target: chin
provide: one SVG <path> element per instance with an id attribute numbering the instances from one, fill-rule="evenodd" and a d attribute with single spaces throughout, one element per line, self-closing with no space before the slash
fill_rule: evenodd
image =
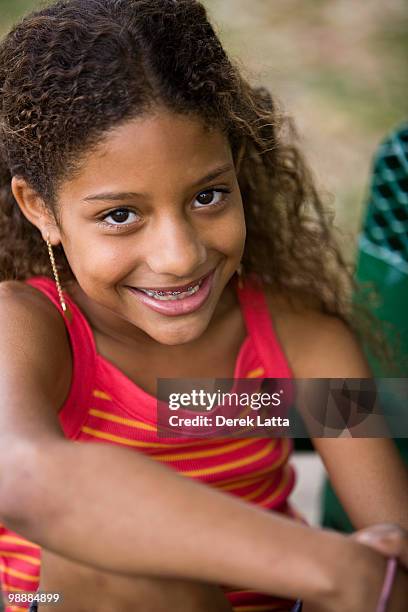
<path id="1" fill-rule="evenodd" d="M 189 343 L 199 338 L 204 332 L 208 325 L 208 321 L 203 322 L 201 323 L 185 323 L 177 329 L 171 329 L 170 326 L 166 329 L 166 325 L 161 329 L 157 327 L 151 330 L 144 330 L 154 340 L 161 344 L 169 346 L 175 346 Z"/>

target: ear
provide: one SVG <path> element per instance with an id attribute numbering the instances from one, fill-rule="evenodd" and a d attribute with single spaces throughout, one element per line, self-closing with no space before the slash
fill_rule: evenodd
<path id="1" fill-rule="evenodd" d="M 61 242 L 60 231 L 58 227 L 53 213 L 48 209 L 40 195 L 28 184 L 26 180 L 20 177 L 13 176 L 11 183 L 11 189 L 14 197 L 22 213 L 41 233 L 44 241 L 49 237 L 51 243 L 54 247 Z"/>

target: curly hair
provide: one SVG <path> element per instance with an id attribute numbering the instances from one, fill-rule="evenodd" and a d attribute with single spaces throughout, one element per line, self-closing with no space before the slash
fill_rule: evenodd
<path id="1" fill-rule="evenodd" d="M 229 59 L 208 19 L 205 7 L 196 0 L 62 0 L 25 17 L 3 40 L 0 49 L 0 277 L 22 279 L 39 274 L 51 276 L 48 254 L 39 231 L 25 219 L 11 193 L 10 182 L 12 175 L 23 177 L 42 197 L 47 207 L 58 213 L 58 186 L 80 167 L 81 157 L 100 141 L 107 131 L 160 105 L 174 112 L 201 117 L 207 125 L 220 127 L 229 139 L 243 199 L 247 230 L 247 237 L 243 259 L 244 270 L 283 292 L 299 291 L 310 296 L 321 310 L 351 321 L 353 317 L 350 298 L 353 280 L 336 243 L 329 216 L 323 205 L 308 169 L 298 149 L 292 123 L 281 113 L 267 89 L 251 85 L 234 62 Z M 61 246 L 55 249 L 56 260 L 63 279 L 73 277 Z"/>

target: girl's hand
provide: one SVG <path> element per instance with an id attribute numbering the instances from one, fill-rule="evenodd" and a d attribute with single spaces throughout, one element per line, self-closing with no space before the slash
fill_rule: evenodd
<path id="1" fill-rule="evenodd" d="M 371 547 L 357 541 L 356 537 L 342 536 L 338 546 L 334 546 L 332 562 L 327 565 L 330 577 L 331 588 L 326 594 L 322 593 L 310 601 L 305 597 L 304 612 L 376 612 L 386 574 L 387 564 L 384 554 Z M 386 612 L 403 612 L 407 611 L 408 593 L 408 573 L 403 566 L 398 566 Z"/>
<path id="2" fill-rule="evenodd" d="M 380 523 L 358 531 L 352 534 L 351 538 L 376 550 L 387 557 L 395 556 L 404 568 L 408 570 L 408 532 L 396 524 Z"/>

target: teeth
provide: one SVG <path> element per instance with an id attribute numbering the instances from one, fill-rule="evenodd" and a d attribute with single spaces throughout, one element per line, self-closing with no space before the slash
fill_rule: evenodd
<path id="1" fill-rule="evenodd" d="M 178 291 L 163 293 L 165 292 L 156 292 L 149 290 L 139 289 L 149 296 L 160 301 L 171 301 L 180 300 L 192 295 L 196 293 L 199 289 L 201 283 L 198 284 L 182 292 Z"/>

